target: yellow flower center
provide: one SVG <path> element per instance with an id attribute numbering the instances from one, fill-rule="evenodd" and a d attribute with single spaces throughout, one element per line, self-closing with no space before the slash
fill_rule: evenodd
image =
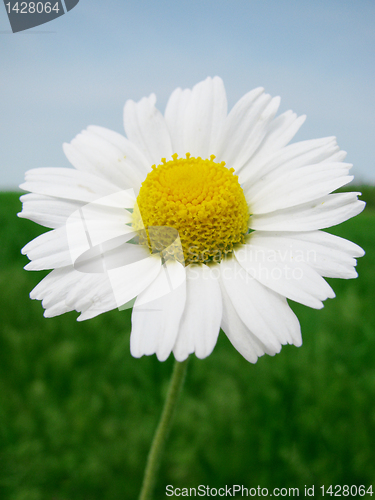
<path id="1" fill-rule="evenodd" d="M 225 168 L 225 162 L 215 163 L 213 154 L 209 159 L 193 158 L 188 152 L 185 159 L 179 159 L 177 154 L 172 155 L 173 160 L 167 162 L 164 158 L 159 166 L 154 166 L 142 184 L 137 200 L 138 210 L 134 211 L 134 227 L 140 227 L 140 217 L 147 233 L 147 243 L 152 251 L 158 246 L 150 242 L 151 229 L 153 233 L 151 240 L 155 240 L 155 226 L 164 226 L 159 230 L 158 237 L 162 242 L 161 248 L 171 244 L 171 233 L 166 228 L 173 228 L 178 231 L 186 265 L 194 263 L 220 262 L 225 255 L 233 251 L 234 245 L 244 242 L 244 237 L 248 231 L 249 212 L 243 191 L 238 182 L 238 176 L 234 175 L 234 169 Z M 173 230 L 174 240 L 177 233 Z"/>

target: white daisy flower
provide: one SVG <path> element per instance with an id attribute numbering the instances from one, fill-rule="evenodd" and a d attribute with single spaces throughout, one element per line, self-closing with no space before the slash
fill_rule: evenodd
<path id="1" fill-rule="evenodd" d="M 74 310 L 81 312 L 80 321 L 118 307 L 129 307 L 134 301 L 130 346 L 133 357 L 155 354 L 163 361 L 172 353 L 180 362 L 193 352 L 202 359 L 212 353 L 221 327 L 237 350 L 251 363 L 265 353 L 273 355 L 286 343 L 300 346 L 302 342 L 298 319 L 288 305 L 287 298 L 319 310 L 325 299 L 334 297 L 334 293 L 323 277 L 356 278 L 355 258 L 364 255 L 363 250 L 355 244 L 320 230 L 340 223 L 360 213 L 366 205 L 356 197 L 359 193 L 331 193 L 352 180 L 348 173 L 351 165 L 343 162 L 346 152 L 340 151 L 334 137 L 304 141 L 288 145 L 306 118 L 288 111 L 275 118 L 280 102 L 258 88 L 245 95 L 228 114 L 225 90 L 221 79 L 217 77 L 200 82 L 191 90 L 176 89 L 169 99 L 164 116 L 155 107 L 156 95 L 125 103 L 124 122 L 126 137 L 102 127 L 90 126 L 63 148 L 73 168 L 41 168 L 28 171 L 22 188 L 30 193 L 22 196 L 23 210 L 19 215 L 52 229 L 27 244 L 22 251 L 31 261 L 25 269 L 34 270 L 53 269 L 30 294 L 31 298 L 41 300 L 47 318 Z"/>

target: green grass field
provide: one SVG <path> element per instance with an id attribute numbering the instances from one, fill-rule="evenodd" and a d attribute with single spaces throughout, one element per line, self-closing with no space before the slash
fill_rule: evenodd
<path id="1" fill-rule="evenodd" d="M 355 484 L 375 487 L 375 310 L 374 306 L 375 260 L 375 188 L 365 187 L 363 199 L 368 202 L 365 213 L 330 231 L 356 242 L 367 251 L 358 264 L 359 279 L 353 280 L 329 280 L 338 297 L 327 301 L 323 310 L 317 311 L 292 303 L 301 323 L 304 342 L 302 347 L 287 346 L 275 357 L 264 356 L 254 365 L 247 363 L 221 333 L 213 354 L 204 360 L 192 359 L 161 469 L 155 499 L 165 499 L 166 484 L 176 487 L 197 487 L 201 484 L 213 487 L 236 484 L 252 487 L 299 487 L 310 486 Z M 44 273 L 23 271 L 28 259 L 19 253 L 23 245 L 43 231 L 35 223 L 15 218 L 21 207 L 16 193 L 1 193 L 0 198 L 1 238 L 0 411 L 0 499 L 5 500 L 101 500 L 136 499 L 150 442 L 161 411 L 172 366 L 172 358 L 161 364 L 155 357 L 132 358 L 129 351 L 130 311 L 113 311 L 84 323 L 76 323 L 76 313 L 45 320 L 40 302 L 31 301 L 28 295 Z"/>

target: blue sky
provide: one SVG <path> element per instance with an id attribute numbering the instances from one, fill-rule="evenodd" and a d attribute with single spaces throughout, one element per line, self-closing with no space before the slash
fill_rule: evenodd
<path id="1" fill-rule="evenodd" d="M 22 182 L 26 170 L 38 167 L 69 166 L 62 151 L 62 143 L 67 142 L 90 124 L 101 125 L 122 133 L 122 110 L 126 98 L 138 99 L 153 92 L 157 95 L 159 108 L 163 111 L 169 95 L 177 86 L 190 87 L 208 76 L 220 75 L 225 82 L 230 107 L 246 92 L 257 86 L 263 86 L 269 94 L 281 96 L 280 112 L 291 109 L 299 114 L 307 114 L 307 120 L 295 140 L 335 135 L 341 148 L 348 152 L 347 160 L 355 165 L 352 170 L 358 182 L 375 182 L 375 78 L 375 2 L 368 0 L 138 0 L 117 1 L 80 0 L 77 6 L 67 14 L 47 24 L 16 34 L 11 33 L 5 9 L 0 6 L 0 129 L 1 145 L 0 149 L 1 189 L 12 189 Z"/>

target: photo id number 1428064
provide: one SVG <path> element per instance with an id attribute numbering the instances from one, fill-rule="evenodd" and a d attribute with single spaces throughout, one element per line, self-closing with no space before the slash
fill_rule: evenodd
<path id="1" fill-rule="evenodd" d="M 54 2 L 44 2 L 46 3 L 40 2 L 16 2 L 12 8 L 9 1 L 6 5 L 8 13 L 14 12 L 18 14 L 23 14 L 46 13 L 48 14 L 52 12 L 59 13 L 59 6 L 58 2 L 52 3 Z"/>
<path id="2" fill-rule="evenodd" d="M 330 485 L 329 487 L 321 486 L 320 487 L 323 496 L 344 496 L 348 497 L 363 496 L 368 495 L 372 496 L 373 494 L 372 486 L 367 487 L 367 489 L 364 485 L 358 486 L 354 485 L 348 486 L 350 485 Z"/>

